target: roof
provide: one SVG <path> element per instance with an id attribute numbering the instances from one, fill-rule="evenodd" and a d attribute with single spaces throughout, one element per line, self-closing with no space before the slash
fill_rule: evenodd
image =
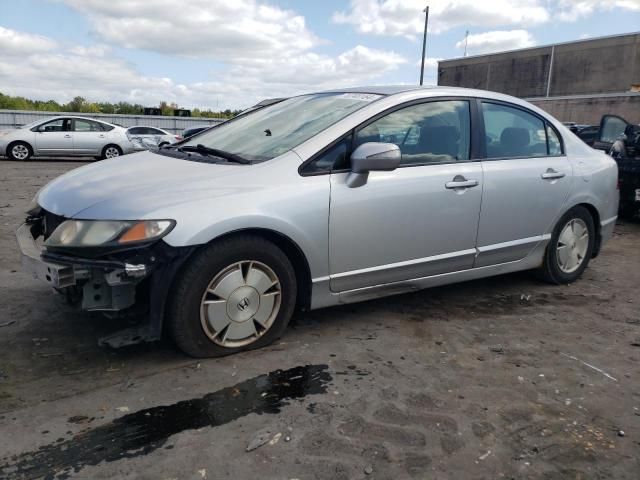
<path id="1" fill-rule="evenodd" d="M 439 88 L 436 86 L 429 86 L 407 85 L 389 85 L 383 86 L 369 86 L 353 87 L 334 89 L 318 92 L 319 93 L 364 93 L 382 95 L 391 95 L 408 91 L 415 90 L 422 88 Z"/>

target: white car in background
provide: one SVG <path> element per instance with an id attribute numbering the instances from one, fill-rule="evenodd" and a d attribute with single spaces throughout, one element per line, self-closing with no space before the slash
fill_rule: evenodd
<path id="1" fill-rule="evenodd" d="M 175 143 L 178 141 L 182 140 L 182 136 L 173 134 L 165 130 L 156 127 L 144 126 L 135 126 L 127 129 L 126 133 L 133 146 L 136 151 L 154 149 Z"/>
<path id="2" fill-rule="evenodd" d="M 111 158 L 133 152 L 134 148 L 128 138 L 124 127 L 92 119 L 75 116 L 62 116 L 42 119 L 14 129 L 0 131 L 0 154 L 12 160 L 26 161 L 35 156 L 91 156 L 97 159 Z"/>

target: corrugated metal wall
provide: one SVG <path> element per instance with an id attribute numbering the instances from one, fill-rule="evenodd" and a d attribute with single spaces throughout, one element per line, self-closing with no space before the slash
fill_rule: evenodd
<path id="1" fill-rule="evenodd" d="M 59 116 L 71 115 L 92 118 L 110 123 L 121 125 L 125 127 L 138 126 L 152 126 L 161 128 L 171 132 L 179 134 L 186 128 L 199 125 L 214 125 L 222 122 L 223 120 L 219 119 L 196 117 L 180 117 L 158 116 L 132 115 L 110 114 L 88 114 L 64 112 L 53 112 L 10 110 L 4 110 L 0 109 L 0 129 L 5 128 L 11 128 L 30 123 L 36 120 Z"/>

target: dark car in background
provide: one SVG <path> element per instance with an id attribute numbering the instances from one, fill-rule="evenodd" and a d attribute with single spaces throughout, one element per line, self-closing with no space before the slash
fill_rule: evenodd
<path id="1" fill-rule="evenodd" d="M 599 133 L 593 145 L 594 148 L 608 152 L 618 164 L 618 170 L 620 195 L 619 212 L 620 216 L 630 218 L 640 212 L 640 125 L 631 124 L 623 118 L 615 115 L 606 115 L 602 117 L 599 129 Z"/>

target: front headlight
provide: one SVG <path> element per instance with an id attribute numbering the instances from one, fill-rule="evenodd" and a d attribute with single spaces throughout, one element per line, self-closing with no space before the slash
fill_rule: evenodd
<path id="1" fill-rule="evenodd" d="M 121 246 L 160 239 L 168 233 L 175 225 L 175 221 L 171 220 L 118 221 L 94 220 L 66 220 L 57 227 L 45 243 L 46 246 L 57 247 L 76 247 Z"/>

